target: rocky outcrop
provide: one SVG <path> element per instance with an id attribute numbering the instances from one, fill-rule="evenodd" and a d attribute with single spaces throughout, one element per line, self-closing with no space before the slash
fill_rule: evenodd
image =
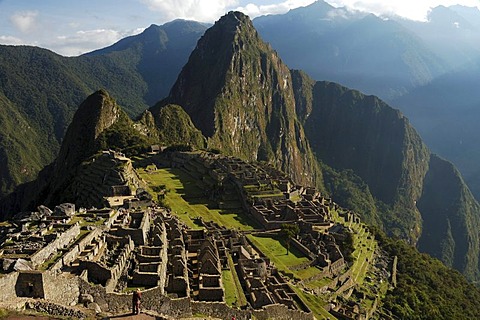
<path id="1" fill-rule="evenodd" d="M 117 177 L 132 176 L 133 168 L 126 166 L 115 166 L 103 173 L 99 168 L 100 164 L 89 166 L 88 162 L 82 163 L 101 150 L 110 148 L 120 150 L 125 148 L 136 147 L 136 151 L 142 143 L 144 150 L 148 144 L 148 138 L 135 129 L 134 124 L 120 108 L 106 90 L 99 90 L 91 95 L 80 105 L 66 134 L 57 159 L 51 164 L 43 169 L 36 180 L 19 186 L 15 191 L 2 201 L 1 210 L 5 217 L 20 211 L 31 210 L 41 204 L 52 206 L 62 202 L 69 202 L 78 203 L 85 206 L 101 205 L 101 197 L 107 193 L 108 184 L 104 185 L 107 177 Z M 122 183 L 139 184 L 119 178 Z M 96 173 L 100 177 L 92 177 L 92 172 Z M 92 157 L 91 164 L 96 161 Z M 91 204 L 87 202 L 94 199 Z"/>
<path id="2" fill-rule="evenodd" d="M 43 203 L 50 204 L 60 203 L 59 198 L 63 198 L 63 193 L 77 173 L 77 167 L 87 158 L 94 154 L 97 150 L 98 146 L 98 139 L 103 132 L 115 124 L 119 119 L 122 112 L 114 100 L 105 90 L 99 90 L 88 97 L 79 107 L 73 118 L 72 122 L 68 128 L 57 158 L 53 164 L 49 185 L 45 191 L 46 198 Z"/>

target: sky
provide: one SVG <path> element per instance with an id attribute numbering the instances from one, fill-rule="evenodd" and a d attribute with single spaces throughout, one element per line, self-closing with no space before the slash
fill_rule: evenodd
<path id="1" fill-rule="evenodd" d="M 110 45 L 124 37 L 140 33 L 151 24 L 160 25 L 178 18 L 212 23 L 230 10 L 239 10 L 253 18 L 261 15 L 286 13 L 291 9 L 311 4 L 315 0 L 80 0 L 0 0 L 0 44 L 15 45 L 32 45 L 46 48 L 65 56 L 74 56 Z M 457 4 L 480 7 L 480 0 L 327 0 L 327 2 L 336 7 L 346 6 L 353 9 L 370 12 L 380 15 L 390 15 L 394 14 L 414 20 L 425 20 L 429 9 L 438 5 L 448 5 Z"/>

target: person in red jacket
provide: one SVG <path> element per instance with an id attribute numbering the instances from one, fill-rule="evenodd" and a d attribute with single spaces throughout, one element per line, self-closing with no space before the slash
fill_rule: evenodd
<path id="1" fill-rule="evenodd" d="M 141 298 L 141 293 L 139 289 L 137 288 L 138 289 L 133 292 L 132 301 L 132 313 L 135 314 L 139 314 L 139 310 Z"/>

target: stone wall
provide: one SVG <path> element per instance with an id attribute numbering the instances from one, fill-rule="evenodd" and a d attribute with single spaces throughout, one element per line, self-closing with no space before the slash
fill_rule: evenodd
<path id="1" fill-rule="evenodd" d="M 60 273 L 52 271 L 48 271 L 43 273 L 43 284 L 45 295 L 45 299 L 68 306 L 73 306 L 77 304 L 78 298 L 80 295 L 80 291 L 77 277 L 70 274 L 64 273 Z"/>
<path id="2" fill-rule="evenodd" d="M 50 270 L 56 270 L 68 265 L 76 259 L 80 253 L 84 250 L 87 245 L 91 244 L 92 241 L 101 234 L 101 230 L 97 228 L 84 237 L 81 241 L 70 249 L 70 251 L 63 255 L 61 259 L 50 268 Z"/>
<path id="3" fill-rule="evenodd" d="M 302 320 L 313 320 L 314 316 L 312 312 L 308 313 L 303 312 L 289 309 L 284 305 L 276 304 L 274 305 L 270 305 L 263 307 L 263 310 L 254 310 L 253 313 L 257 320 L 266 320 L 270 319 L 287 320 L 291 319 Z"/>
<path id="4" fill-rule="evenodd" d="M 56 253 L 58 249 L 63 248 L 68 246 L 70 242 L 76 238 L 80 233 L 80 227 L 78 223 L 63 233 L 52 242 L 31 256 L 32 263 L 36 266 L 40 265 L 46 261 L 51 255 Z"/>
<path id="5" fill-rule="evenodd" d="M 163 295 L 161 289 L 157 287 L 142 292 L 141 309 L 148 310 L 174 318 L 189 316 L 196 313 L 204 314 L 213 317 L 224 319 L 251 319 L 253 314 L 258 320 L 280 319 L 313 320 L 313 314 L 289 309 L 283 305 L 269 305 L 260 310 L 242 310 L 230 308 L 225 302 L 201 302 L 193 301 L 189 298 L 172 299 Z M 45 297 L 48 301 L 68 306 L 74 306 L 81 295 L 91 295 L 94 301 L 102 311 L 108 314 L 122 314 L 131 312 L 132 302 L 132 294 L 124 294 L 109 292 L 103 286 L 93 285 L 78 277 L 74 277 L 50 271 L 38 274 L 43 280 Z M 6 302 L 15 298 L 15 284 L 17 283 L 18 273 L 13 273 L 0 278 L 0 285 L 4 292 L 0 297 L 0 302 Z"/>
<path id="6" fill-rule="evenodd" d="M 53 303 L 45 301 L 41 301 L 37 300 L 38 301 L 28 302 L 25 305 L 26 309 L 33 310 L 40 313 L 44 313 L 55 316 L 60 317 L 64 317 L 68 319 L 84 319 L 88 317 L 84 312 Z"/>
<path id="7" fill-rule="evenodd" d="M 136 245 L 145 245 L 147 242 L 148 235 L 150 228 L 151 223 L 150 219 L 149 210 L 139 213 L 131 213 L 132 219 L 140 220 L 138 227 L 119 227 L 111 231 L 110 233 L 116 236 L 121 237 L 130 236 L 133 241 Z"/>
<path id="8" fill-rule="evenodd" d="M 98 262 L 85 260 L 81 260 L 80 263 L 80 269 L 84 269 L 88 270 L 88 276 L 89 280 L 100 284 L 104 286 L 106 285 L 106 281 L 112 278 L 113 274 L 112 273 L 112 269 L 108 268 L 104 265 L 100 265 Z"/>
<path id="9" fill-rule="evenodd" d="M 141 309 L 154 311 L 154 312 L 167 315 L 173 317 L 188 316 L 192 314 L 191 302 L 189 298 L 171 299 L 163 295 L 161 289 L 157 287 L 143 291 L 142 290 Z M 80 290 L 81 294 L 91 294 L 94 300 L 100 307 L 102 311 L 112 314 L 119 314 L 131 312 L 132 304 L 132 294 L 108 293 L 102 286 L 94 286 L 85 281 L 80 280 Z"/>
<path id="10" fill-rule="evenodd" d="M 191 308 L 193 314 L 198 313 L 222 319 L 231 319 L 235 316 L 235 319 L 244 320 L 252 319 L 252 314 L 256 319 L 261 320 L 275 319 L 286 320 L 294 319 L 299 320 L 313 320 L 314 318 L 313 313 L 307 313 L 300 311 L 292 310 L 283 305 L 276 304 L 267 306 L 259 310 L 242 310 L 230 308 L 225 302 L 203 302 L 191 301 Z"/>
<path id="11" fill-rule="evenodd" d="M 202 302 L 192 301 L 191 304 L 193 314 L 202 314 L 217 318 L 224 319 L 231 319 L 234 317 L 238 320 L 247 320 L 251 318 L 252 312 L 248 311 L 229 308 L 226 303 L 222 302 Z"/>
<path id="12" fill-rule="evenodd" d="M 0 295 L 0 302 L 6 302 L 15 298 L 16 296 L 15 286 L 17 282 L 18 274 L 17 272 L 13 272 L 2 276 L 0 278 L 0 287 L 2 291 Z"/>
<path id="13" fill-rule="evenodd" d="M 314 258 L 315 255 L 305 246 L 296 239 L 294 238 L 291 239 L 291 244 L 298 250 L 307 257 L 311 258 L 310 259 Z"/>

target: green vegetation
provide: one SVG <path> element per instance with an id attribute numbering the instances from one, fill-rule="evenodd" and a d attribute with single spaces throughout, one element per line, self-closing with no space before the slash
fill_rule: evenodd
<path id="1" fill-rule="evenodd" d="M 57 252 L 42 264 L 39 268 L 39 270 L 47 270 L 53 265 L 63 256 L 64 252 L 60 251 L 57 251 Z"/>
<path id="2" fill-rule="evenodd" d="M 229 306 L 233 306 L 236 305 L 237 299 L 237 293 L 235 284 L 232 273 L 230 270 L 222 270 L 222 278 L 225 294 L 225 301 Z"/>
<path id="3" fill-rule="evenodd" d="M 332 198 L 343 207 L 351 210 L 360 214 L 362 219 L 366 223 L 381 226 L 382 224 L 377 211 L 376 202 L 371 193 L 367 184 L 351 170 L 336 170 L 325 164 L 321 164 L 324 174 L 324 180 L 327 192 L 332 195 Z"/>
<path id="4" fill-rule="evenodd" d="M 125 112 L 121 111 L 118 120 L 110 127 L 103 132 L 101 134 L 97 139 L 97 150 L 103 150 L 110 149 L 123 152 L 128 156 L 145 153 L 148 150 L 149 146 L 153 144 L 153 140 L 149 139 L 143 135 L 140 134 L 138 130 L 135 130 L 134 123 Z"/>
<path id="5" fill-rule="evenodd" d="M 357 284 L 362 284 L 369 268 L 369 265 L 373 260 L 377 244 L 375 240 L 368 230 L 368 227 L 362 223 L 358 224 L 345 221 L 344 217 L 340 217 L 337 211 L 332 211 L 332 216 L 335 222 L 344 224 L 352 229 L 353 233 L 348 235 L 345 242 L 340 245 L 344 248 L 348 247 L 347 253 L 349 253 L 346 258 L 351 264 L 350 268 L 352 272 L 352 276 Z"/>
<path id="6" fill-rule="evenodd" d="M 164 200 L 164 204 L 172 210 L 188 227 L 197 228 L 200 226 L 195 222 L 198 217 L 202 217 L 206 221 L 213 221 L 224 227 L 242 230 L 252 230 L 256 227 L 256 223 L 252 221 L 244 214 L 242 210 L 218 209 L 215 203 L 207 199 L 203 188 L 198 185 L 199 181 L 193 178 L 182 170 L 173 168 L 161 168 L 153 172 L 148 172 L 144 169 L 137 169 L 140 175 L 148 184 L 150 189 L 155 186 L 164 185 L 167 191 Z M 152 194 L 156 194 L 152 189 Z"/>
<path id="7" fill-rule="evenodd" d="M 457 271 L 444 266 L 440 261 L 418 251 L 404 242 L 389 238 L 382 232 L 374 229 L 376 238 L 380 245 L 389 255 L 398 257 L 397 272 L 397 287 L 389 291 L 383 300 L 382 309 L 401 319 L 480 319 L 480 290 L 472 284 L 468 283 L 462 275 Z"/>
<path id="8" fill-rule="evenodd" d="M 179 144 L 187 145 L 196 149 L 204 148 L 206 145 L 206 141 L 202 134 L 193 124 L 188 114 L 184 110 L 183 108 L 177 105 L 169 104 L 162 107 L 155 107 L 150 109 L 150 111 L 154 117 L 158 135 L 158 139 L 163 145 L 168 146 Z M 144 120 L 142 121 L 146 122 L 148 121 Z"/>
<path id="9" fill-rule="evenodd" d="M 299 234 L 300 230 L 298 224 L 282 224 L 281 229 L 280 235 L 284 238 L 287 250 L 287 255 L 289 254 L 291 241 L 294 238 Z"/>
<path id="10" fill-rule="evenodd" d="M 317 319 L 330 319 L 335 320 L 333 319 L 337 319 L 327 311 L 326 311 L 325 307 L 328 303 L 322 299 L 321 295 L 316 295 L 307 293 L 300 289 L 294 286 L 290 286 L 297 294 L 308 306 L 312 311 Z"/>
<path id="11" fill-rule="evenodd" d="M 222 277 L 223 283 L 225 290 L 225 299 L 226 303 L 230 306 L 239 307 L 246 305 L 247 301 L 236 272 L 234 264 L 231 256 L 228 256 L 229 270 L 222 270 Z"/>
<path id="12" fill-rule="evenodd" d="M 285 240 L 280 237 L 270 237 L 247 235 L 248 239 L 264 254 L 274 263 L 277 268 L 286 274 L 297 279 L 305 279 L 321 273 L 319 269 L 315 268 L 308 268 L 308 271 L 298 270 L 291 270 L 291 268 L 309 262 L 308 258 L 294 248 L 287 254 Z"/>
<path id="13" fill-rule="evenodd" d="M 6 98 L 0 90 L 0 93 L 0 124 L 0 198 L 12 190 L 17 185 L 24 182 L 32 180 L 41 168 L 46 164 L 43 159 L 53 159 L 54 151 L 50 148 L 43 148 L 44 142 L 41 137 L 41 133 L 29 123 L 27 116 L 18 111 L 18 106 Z"/>

